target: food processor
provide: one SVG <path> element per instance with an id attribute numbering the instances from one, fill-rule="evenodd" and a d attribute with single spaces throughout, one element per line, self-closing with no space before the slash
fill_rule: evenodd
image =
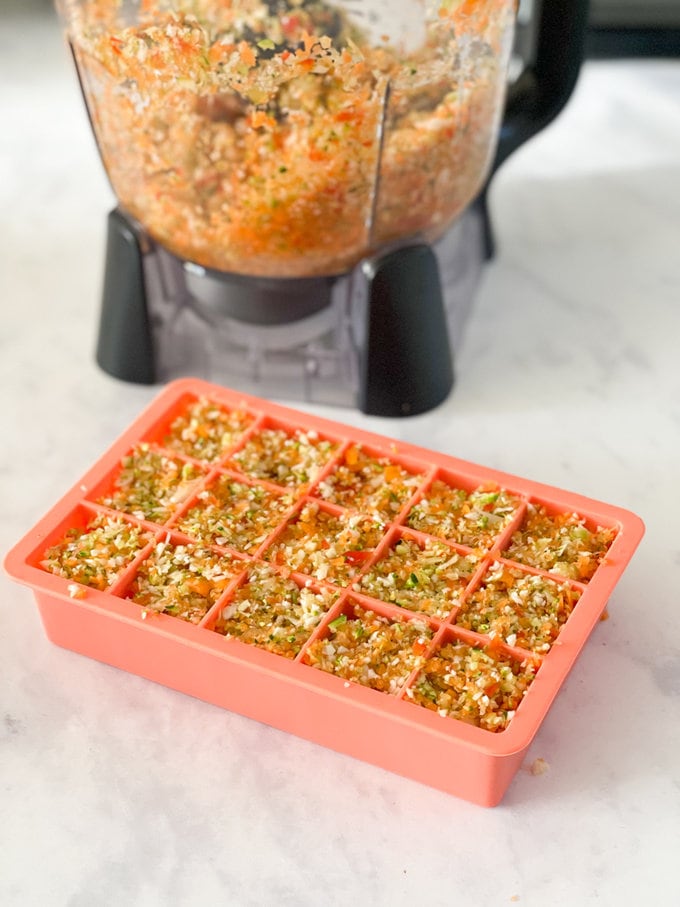
<path id="1" fill-rule="evenodd" d="M 443 402 L 453 385 L 453 359 L 483 262 L 493 251 L 485 195 L 493 170 L 522 142 L 548 123 L 568 99 L 580 65 L 587 0 L 535 3 L 518 32 L 515 0 L 58 0 L 99 151 L 119 206 L 110 213 L 97 359 L 102 369 L 124 380 L 150 384 L 189 374 L 262 396 L 359 407 L 366 413 L 393 416 L 421 413 Z M 519 73 L 509 81 L 511 62 Z"/>

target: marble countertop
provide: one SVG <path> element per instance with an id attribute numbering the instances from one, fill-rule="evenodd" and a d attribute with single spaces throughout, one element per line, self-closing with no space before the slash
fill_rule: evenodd
<path id="1" fill-rule="evenodd" d="M 527 765 L 540 756 L 550 767 L 541 777 L 521 769 L 499 808 L 483 809 L 52 646 L 45 638 L 30 592 L 0 577 L 0 903 L 11 905 L 215 905 L 522 905 L 529 906 L 680 904 L 677 857 L 680 834 L 680 654 L 680 546 L 676 524 L 680 492 L 680 62 L 589 63 L 569 106 L 555 124 L 513 157 L 494 181 L 492 207 L 499 242 L 498 257 L 487 269 L 459 356 L 457 389 L 443 406 L 428 414 L 399 422 L 317 407 L 322 414 L 629 508 L 646 520 L 647 535 L 610 601 L 610 621 L 599 624 L 530 749 Z M 99 371 L 93 361 L 106 213 L 113 202 L 98 161 L 68 58 L 52 18 L 6 17 L 0 30 L 0 283 L 2 310 L 0 381 L 4 417 L 0 453 L 0 549 L 5 552 L 91 463 L 157 391 L 116 382 Z"/>

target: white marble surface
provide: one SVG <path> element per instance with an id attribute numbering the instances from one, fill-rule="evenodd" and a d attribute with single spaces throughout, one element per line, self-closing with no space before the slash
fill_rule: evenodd
<path id="1" fill-rule="evenodd" d="M 680 545 L 677 531 L 680 465 L 680 62 L 589 64 L 569 108 L 554 126 L 511 159 L 492 191 L 500 254 L 487 273 L 463 345 L 456 391 L 438 411 L 407 421 L 383 421 L 331 410 L 325 414 L 634 509 L 647 521 L 647 536 L 610 602 L 611 620 L 599 625 L 531 748 L 530 757 L 547 759 L 551 770 L 539 778 L 521 770 L 501 807 L 484 810 L 60 649 L 46 642 L 29 591 L 0 578 L 0 903 L 10 905 L 346 905 L 623 905 L 680 903 L 677 857 L 680 838 Z M 52 18 L 18 18 L 2 12 L 0 16 L 0 390 L 4 415 L 0 456 L 0 547 L 4 552 L 81 473 L 155 392 L 115 382 L 96 369 L 92 357 L 102 265 L 104 219 L 111 203 L 65 51 Z"/>

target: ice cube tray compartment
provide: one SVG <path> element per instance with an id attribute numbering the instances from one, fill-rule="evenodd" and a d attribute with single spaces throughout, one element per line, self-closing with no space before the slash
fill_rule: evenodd
<path id="1" fill-rule="evenodd" d="M 332 610 L 338 599 L 337 591 L 313 584 L 308 580 L 282 571 L 262 562 L 252 562 L 247 568 L 240 581 L 213 610 L 209 625 L 211 629 L 227 638 L 252 645 L 291 659 L 297 658 L 303 648 L 310 640 L 328 612 Z"/>
<path id="2" fill-rule="evenodd" d="M 7 572 L 33 588 L 48 637 L 62 645 L 487 806 L 498 803 L 641 537 L 642 522 L 628 511 L 304 414 L 189 378 L 170 384 L 92 468 L 6 557 Z"/>

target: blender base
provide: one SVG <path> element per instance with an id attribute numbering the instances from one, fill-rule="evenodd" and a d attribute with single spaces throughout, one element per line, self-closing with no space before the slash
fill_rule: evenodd
<path id="1" fill-rule="evenodd" d="M 422 242 L 399 247 L 359 264 L 353 271 L 333 278 L 271 279 L 222 274 L 180 260 L 150 238 L 139 225 L 118 208 L 109 214 L 105 277 L 97 352 L 97 362 L 107 373 L 127 381 L 150 384 L 190 375 L 264 397 L 354 407 L 370 414 L 388 416 L 413 415 L 433 408 L 447 398 L 453 384 L 453 362 L 485 259 L 490 254 L 488 217 L 482 197 L 432 247 Z"/>

